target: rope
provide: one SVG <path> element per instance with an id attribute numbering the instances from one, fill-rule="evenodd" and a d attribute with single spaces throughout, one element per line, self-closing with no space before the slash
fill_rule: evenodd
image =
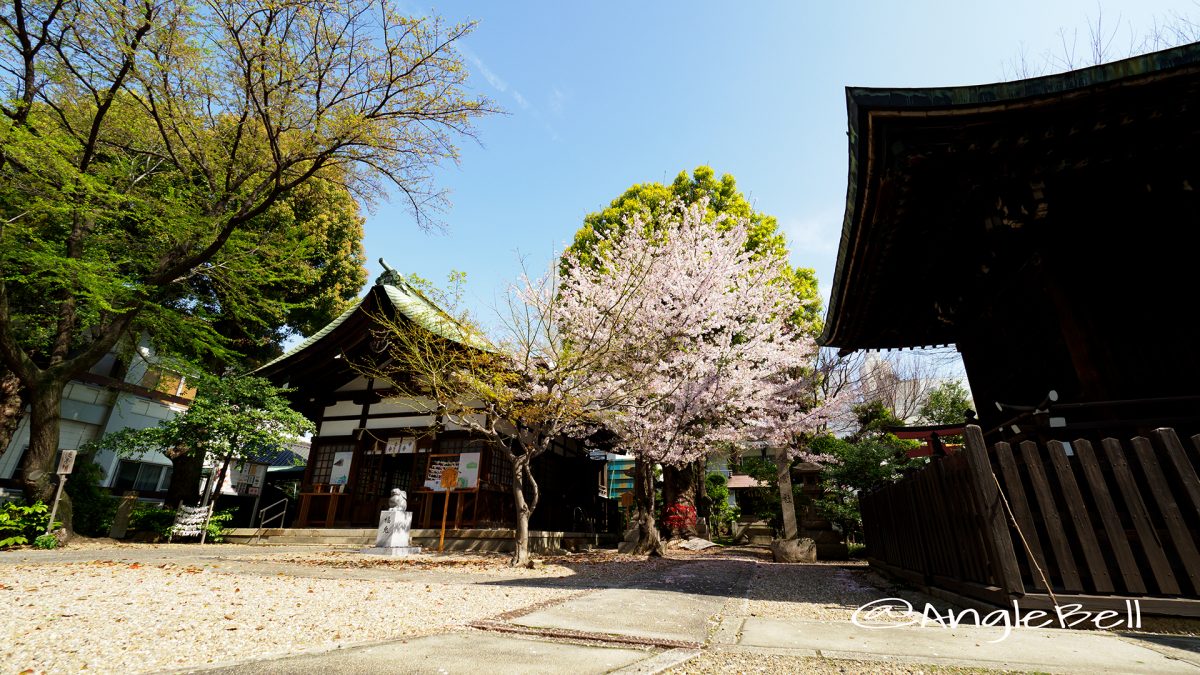
<path id="1" fill-rule="evenodd" d="M 1007 513 L 1010 521 L 1020 538 L 1028 558 L 1040 577 L 1045 587 L 1047 592 L 1055 607 L 1058 608 L 1059 604 L 1050 584 L 1042 568 L 1038 563 L 1009 503 L 1005 494 L 994 471 L 990 471 Z"/>

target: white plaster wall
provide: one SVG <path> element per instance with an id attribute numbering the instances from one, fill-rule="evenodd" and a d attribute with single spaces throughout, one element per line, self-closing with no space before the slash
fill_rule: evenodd
<path id="1" fill-rule="evenodd" d="M 338 392 L 361 391 L 366 391 L 368 381 L 365 377 L 359 376 L 350 382 L 337 389 Z"/>
<path id="2" fill-rule="evenodd" d="M 434 422 L 434 416 L 430 415 L 423 416 L 374 419 L 369 419 L 365 428 L 372 429 L 404 428 L 417 427 L 426 427 L 431 426 Z M 327 435 L 323 432 L 325 427 L 323 424 L 322 429 L 322 435 Z"/>
<path id="3" fill-rule="evenodd" d="M 342 416 L 356 414 L 360 414 L 362 410 L 362 405 L 349 401 L 339 401 L 333 405 L 325 407 L 324 417 L 337 416 Z"/>
<path id="4" fill-rule="evenodd" d="M 372 404 L 370 408 L 370 414 L 403 414 L 417 412 L 422 413 L 436 410 L 436 405 L 432 400 L 428 399 L 419 398 L 417 399 L 386 399 L 380 403 Z"/>
<path id="5" fill-rule="evenodd" d="M 328 421 L 321 424 L 318 435 L 323 437 L 332 436 L 347 436 L 352 435 L 355 429 L 358 428 L 358 422 L 353 420 L 346 421 Z"/>

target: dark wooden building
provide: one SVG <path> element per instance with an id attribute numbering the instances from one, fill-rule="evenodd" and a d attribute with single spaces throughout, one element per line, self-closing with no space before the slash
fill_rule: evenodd
<path id="1" fill-rule="evenodd" d="M 1137 599 L 1146 613 L 1200 617 L 1200 434 L 1200 368 L 1200 325 L 1187 315 L 1200 283 L 1193 267 L 1200 203 L 1200 43 L 1043 78 L 980 86 L 924 89 L 848 89 L 850 164 L 846 214 L 823 343 L 847 351 L 955 344 L 962 355 L 981 423 L 965 427 L 965 445 L 910 475 L 860 496 L 871 564 L 924 588 L 1007 607 L 1044 608 L 1076 602 L 1090 610 L 1121 610 Z"/>
<path id="2" fill-rule="evenodd" d="M 505 456 L 463 428 L 430 414 L 430 402 L 397 399 L 389 383 L 362 376 L 350 365 L 382 349 L 376 318 L 384 315 L 393 321 L 406 321 L 470 348 L 487 348 L 390 268 L 354 307 L 274 361 L 259 369 L 258 374 L 294 389 L 290 395 L 293 406 L 317 425 L 297 504 L 296 527 L 374 527 L 393 487 L 407 490 L 415 528 L 439 527 L 447 493 L 435 488 L 438 467 L 452 465 L 459 469 L 460 485 L 449 497 L 448 528 L 508 528 L 514 525 L 511 464 Z M 579 532 L 593 531 L 607 522 L 608 502 L 599 495 L 604 458 L 595 459 L 577 442 L 566 438 L 532 464 L 542 498 L 530 522 L 533 529 Z"/>
<path id="3" fill-rule="evenodd" d="M 1200 382 L 1200 324 L 1186 316 L 1200 283 L 1193 267 L 1200 216 L 1200 45 L 1195 44 L 1049 77 L 978 86 L 918 89 L 847 88 L 850 158 L 846 211 L 823 343 L 847 351 L 955 344 L 961 353 L 984 429 L 1009 428 L 1012 417 L 1052 402 L 1054 424 L 1079 428 L 1122 421 L 1130 432 L 1166 424 L 1196 429 Z"/>

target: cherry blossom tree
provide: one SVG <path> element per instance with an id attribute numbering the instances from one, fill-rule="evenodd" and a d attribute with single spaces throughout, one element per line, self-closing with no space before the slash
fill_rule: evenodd
<path id="1" fill-rule="evenodd" d="M 705 203 L 677 204 L 652 225 L 635 218 L 618 246 L 600 247 L 605 252 L 600 265 L 575 264 L 567 257 L 561 291 L 561 323 L 571 338 L 611 345 L 604 356 L 618 358 L 604 367 L 604 390 L 622 389 L 616 407 L 596 412 L 618 437 L 619 448 L 636 456 L 635 499 L 639 532 L 638 552 L 661 554 L 663 548 L 654 522 L 653 465 L 681 466 L 702 458 L 717 444 L 757 440 L 801 454 L 800 435 L 823 422 L 826 406 L 806 404 L 811 388 L 807 380 L 816 348 L 812 338 L 789 321 L 801 302 L 785 283 L 783 254 L 757 255 L 746 251 L 747 222 L 723 223 L 724 217 L 705 222 Z M 620 323 L 600 319 L 612 307 L 626 314 Z"/>

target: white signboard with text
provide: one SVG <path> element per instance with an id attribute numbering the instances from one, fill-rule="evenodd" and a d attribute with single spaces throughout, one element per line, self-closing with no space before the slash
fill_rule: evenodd
<path id="1" fill-rule="evenodd" d="M 454 468 L 457 472 L 457 479 L 455 489 L 473 489 L 478 486 L 480 453 L 474 452 L 449 455 L 435 455 L 431 456 L 424 482 L 425 487 L 435 491 L 444 491 L 441 482 L 443 472 L 448 468 Z"/>

